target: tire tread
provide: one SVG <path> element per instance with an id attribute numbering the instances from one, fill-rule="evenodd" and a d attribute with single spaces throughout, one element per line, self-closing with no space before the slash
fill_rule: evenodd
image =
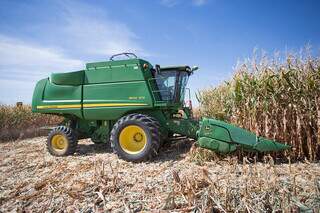
<path id="1" fill-rule="evenodd" d="M 48 133 L 47 145 L 47 149 L 51 155 L 58 156 L 65 156 L 74 154 L 76 151 L 78 142 L 76 137 L 74 133 L 71 128 L 64 126 L 59 126 L 50 131 L 49 135 Z M 56 134 L 61 134 L 65 135 L 68 141 L 69 145 L 65 153 L 61 155 L 58 154 L 51 149 L 51 138 Z"/>

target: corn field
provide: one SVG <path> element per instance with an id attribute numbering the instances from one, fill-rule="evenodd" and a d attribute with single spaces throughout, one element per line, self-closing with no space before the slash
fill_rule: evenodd
<path id="1" fill-rule="evenodd" d="M 31 106 L 25 105 L 27 106 L 20 106 L 0 105 L 0 141 L 17 140 L 15 139 L 22 138 L 33 137 L 37 136 L 42 135 L 41 130 L 39 130 L 39 127 L 58 124 L 58 123 L 62 122 L 62 118 L 57 116 L 48 115 L 36 113 L 31 113 Z"/>
<path id="2" fill-rule="evenodd" d="M 291 145 L 292 149 L 287 154 L 294 159 L 304 159 L 315 160 L 320 159 L 320 57 L 311 55 L 308 50 L 298 54 L 291 54 L 281 58 L 278 53 L 272 57 L 262 54 L 254 54 L 254 57 L 238 64 L 235 69 L 235 74 L 231 79 L 216 87 L 203 90 L 198 93 L 197 97 L 200 103 L 200 109 L 201 115 L 224 120 L 247 129 L 254 132 L 258 135 L 263 136 Z"/>

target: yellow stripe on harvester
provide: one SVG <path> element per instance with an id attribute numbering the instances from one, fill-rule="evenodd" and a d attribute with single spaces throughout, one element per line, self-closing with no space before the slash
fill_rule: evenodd
<path id="1" fill-rule="evenodd" d="M 47 105 L 37 106 L 37 109 L 58 109 L 73 108 L 81 108 L 81 104 L 74 104 L 70 105 Z"/>
<path id="2" fill-rule="evenodd" d="M 143 103 L 101 103 L 99 104 L 83 104 L 83 107 L 86 108 L 103 107 L 114 107 L 131 106 L 145 106 L 149 104 Z M 37 109 L 64 109 L 77 108 L 81 108 L 81 104 L 74 104 L 70 105 L 47 105 L 37 106 Z"/>
<path id="3" fill-rule="evenodd" d="M 102 103 L 100 104 L 83 104 L 83 107 L 87 108 L 94 107 L 110 107 L 125 106 L 145 106 L 149 104 L 141 103 Z"/>

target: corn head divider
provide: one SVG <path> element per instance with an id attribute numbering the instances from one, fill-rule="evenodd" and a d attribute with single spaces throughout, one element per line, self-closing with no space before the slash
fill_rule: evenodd
<path id="1" fill-rule="evenodd" d="M 50 77 L 38 81 L 33 94 L 32 107 L 33 112 L 60 115 L 66 117 L 66 124 L 52 129 L 48 136 L 47 147 L 50 153 L 57 156 L 63 156 L 73 154 L 76 150 L 78 139 L 89 138 L 95 143 L 110 143 L 115 153 L 124 160 L 138 162 L 150 159 L 156 155 L 161 145 L 170 138 L 173 134 L 177 134 L 195 139 L 200 146 L 221 153 L 229 153 L 238 149 L 263 152 L 285 150 L 288 146 L 256 135 L 250 132 L 219 120 L 204 118 L 200 121 L 193 119 L 191 102 L 189 99 L 189 106 L 185 106 L 185 93 L 188 79 L 198 67 L 180 66 L 162 67 L 158 65 L 154 66 L 130 53 L 124 53 L 113 56 L 107 61 L 86 64 L 86 68 L 80 71 L 65 73 L 53 73 Z M 114 60 L 121 55 L 129 58 L 122 60 Z"/>

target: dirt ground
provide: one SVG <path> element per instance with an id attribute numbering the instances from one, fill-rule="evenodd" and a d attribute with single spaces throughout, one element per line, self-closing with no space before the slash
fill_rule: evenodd
<path id="1" fill-rule="evenodd" d="M 253 212 L 278 211 L 283 210 L 288 212 L 302 210 L 320 212 L 320 163 L 303 162 L 290 164 L 278 164 L 272 159 L 266 158 L 265 162 L 251 162 L 244 160 L 241 164 L 233 156 L 208 162 L 200 162 L 194 157 L 202 154 L 191 144 L 194 142 L 184 139 L 179 140 L 162 148 L 158 157 L 151 162 L 141 163 L 132 163 L 119 160 L 106 145 L 97 145 L 88 140 L 81 140 L 76 155 L 66 157 L 52 157 L 45 148 L 46 137 L 36 138 L 4 143 L 0 143 L 0 212 L 17 211 L 56 212 L 54 211 L 81 212 L 138 212 L 142 211 L 165 212 L 189 212 L 193 211 L 206 212 L 225 212 L 242 211 Z"/>

